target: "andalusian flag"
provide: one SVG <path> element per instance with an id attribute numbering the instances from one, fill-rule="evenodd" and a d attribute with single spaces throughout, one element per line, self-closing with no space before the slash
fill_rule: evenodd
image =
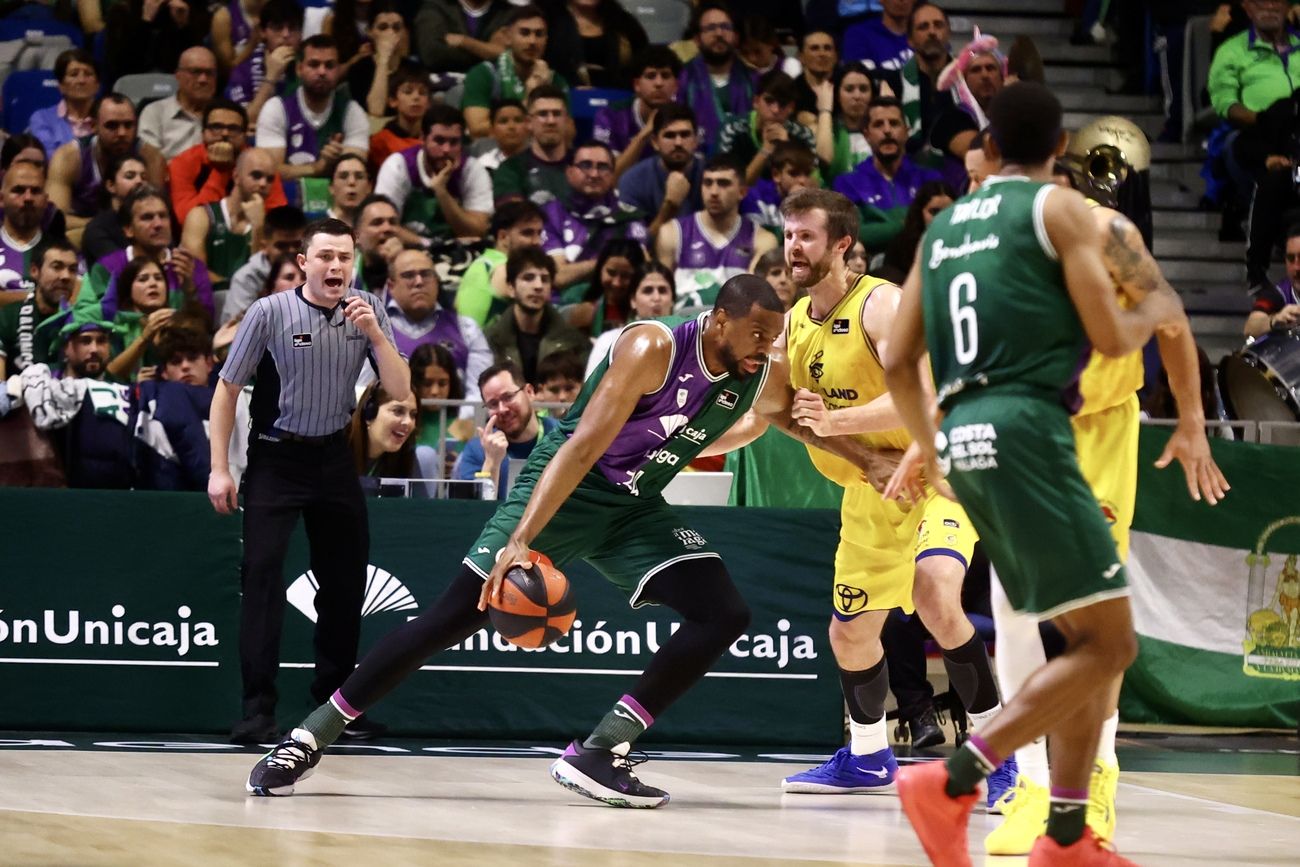
<path id="1" fill-rule="evenodd" d="M 1125 679 L 1120 713 L 1127 721 L 1233 726 L 1295 727 L 1300 712 L 1300 475 L 1300 449 L 1212 440 L 1215 457 L 1232 487 L 1227 499 L 1214 507 L 1190 500 L 1180 467 L 1157 470 L 1152 466 L 1168 437 L 1168 430 L 1142 429 L 1138 497 L 1129 568 L 1140 654 Z"/>

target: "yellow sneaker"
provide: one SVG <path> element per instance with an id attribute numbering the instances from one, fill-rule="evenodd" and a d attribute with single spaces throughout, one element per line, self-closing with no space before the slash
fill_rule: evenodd
<path id="1" fill-rule="evenodd" d="M 1094 763 L 1089 788 L 1089 803 L 1087 813 L 1087 823 L 1097 838 L 1104 841 L 1113 841 L 1117 822 L 1116 805 L 1116 793 L 1120 769 L 1118 764 L 1099 760 Z"/>
<path id="2" fill-rule="evenodd" d="M 998 802 L 1005 820 L 985 838 L 985 850 L 990 855 L 1028 855 L 1033 847 L 1036 839 L 1045 832 L 1049 809 L 1049 789 L 1034 784 L 1027 776 L 1019 775 L 1013 788 L 1007 791 Z"/>

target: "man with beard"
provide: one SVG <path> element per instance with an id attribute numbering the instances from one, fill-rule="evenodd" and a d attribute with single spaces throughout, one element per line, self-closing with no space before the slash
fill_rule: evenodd
<path id="1" fill-rule="evenodd" d="M 754 96 L 756 76 L 737 56 L 739 40 L 734 18 L 729 6 L 720 0 L 704 0 L 696 9 L 692 28 L 699 51 L 699 55 L 684 66 L 678 82 L 677 102 L 692 108 L 698 122 L 699 135 L 711 152 L 716 145 L 722 128 L 732 121 L 749 113 Z"/>
<path id="2" fill-rule="evenodd" d="M 204 116 L 208 105 L 215 95 L 217 84 L 217 63 L 215 55 L 207 48 L 196 46 L 181 52 L 175 74 L 178 85 L 175 95 L 150 103 L 141 112 L 139 122 L 141 140 L 158 148 L 168 160 L 200 142 Z"/>
<path id="3" fill-rule="evenodd" d="M 921 185 L 929 181 L 942 179 L 938 172 L 917 165 L 903 152 L 907 134 L 902 106 L 898 99 L 877 96 L 868 107 L 867 139 L 872 153 L 871 159 L 861 163 L 851 172 L 836 178 L 832 189 L 846 197 L 859 208 L 861 223 L 859 238 L 869 251 L 883 250 L 901 229 L 907 211 Z"/>
<path id="4" fill-rule="evenodd" d="M 341 70 L 337 45 L 331 35 L 317 34 L 302 43 L 302 58 L 298 63 L 299 86 L 291 95 L 270 97 L 257 116 L 256 145 L 271 152 L 281 176 L 286 180 L 327 177 L 335 162 L 345 153 L 355 154 L 365 159 L 368 155 L 370 131 L 366 113 L 350 96 L 346 87 L 340 88 Z M 303 200 L 311 194 L 304 191 Z"/>
<path id="5" fill-rule="evenodd" d="M 470 69 L 465 77 L 462 107 L 469 134 L 476 139 L 490 135 L 490 107 L 494 101 L 502 99 L 525 100 L 534 89 L 543 85 L 554 85 L 568 98 L 569 85 L 562 75 L 553 71 L 543 58 L 547 44 L 548 29 L 545 14 L 539 7 L 530 4 L 514 9 L 506 19 L 504 26 L 507 35 L 506 48 L 495 60 L 486 60 Z"/>
<path id="6" fill-rule="evenodd" d="M 373 286 L 377 294 L 387 282 L 392 261 L 405 248 L 399 235 L 400 227 L 397 207 L 387 197 L 374 193 L 361 202 L 355 227 L 357 259 L 355 270 L 357 288 L 368 289 Z"/>
<path id="7" fill-rule="evenodd" d="M 609 146 L 616 156 L 616 172 L 620 177 L 640 160 L 653 157 L 655 152 L 650 142 L 656 112 L 675 101 L 682 64 L 675 53 L 666 46 L 651 45 L 642 50 L 633 60 L 632 99 L 607 106 L 597 111 L 593 121 L 593 138 Z"/>
<path id="8" fill-rule="evenodd" d="M 671 104 L 658 109 L 654 116 L 652 145 L 657 154 L 640 161 L 621 176 L 618 186 L 619 197 L 625 203 L 652 217 L 648 234 L 653 237 L 663 225 L 680 215 L 696 212 L 702 205 L 700 188 L 705 158 L 697 152 L 699 140 L 694 112 L 686 106 Z"/>
<path id="9" fill-rule="evenodd" d="M 769 285 L 751 274 L 729 280 L 712 311 L 671 328 L 658 321 L 631 324 L 592 375 L 558 428 L 542 437 L 508 495 L 467 553 L 460 570 L 439 599 L 422 614 L 379 641 L 344 685 L 255 765 L 245 787 L 256 796 L 288 795 L 345 727 L 438 652 L 487 625 L 487 601 L 498 599 L 506 570 L 530 563 L 530 547 L 545 554 L 559 567 L 585 559 L 626 594 L 634 607 L 654 602 L 674 609 L 681 624 L 587 738 L 573 741 L 551 768 L 552 778 L 574 792 L 614 806 L 652 808 L 668 802 L 668 793 L 640 782 L 627 758 L 637 738 L 706 672 L 749 623 L 749 611 L 714 549 L 663 502 L 662 489 L 691 460 L 719 442 L 751 409 L 815 443 L 825 442 L 789 420 L 789 387 L 779 360 L 769 364 L 768 350 L 781 331 L 783 306 Z M 848 441 L 824 441 L 846 457 L 861 458 L 860 448 Z M 523 387 L 514 385 L 493 400 L 498 413 Z M 663 418 L 676 420 L 666 433 Z"/>
<path id="10" fill-rule="evenodd" d="M 0 224 L 0 305 L 12 305 L 26 297 L 31 288 L 28 263 L 29 255 L 41 242 L 43 235 L 41 225 L 48 203 L 45 187 L 46 173 L 43 165 L 23 160 L 15 160 L 0 180 L 0 193 L 3 197 L 3 220 Z"/>
<path id="11" fill-rule="evenodd" d="M 253 148 L 241 153 L 236 165 L 234 186 L 230 194 L 219 202 L 193 209 L 185 221 L 182 236 L 182 247 L 207 266 L 215 291 L 227 289 L 229 278 L 250 258 L 252 250 L 263 247 L 266 210 L 265 200 L 274 176 L 274 165 L 271 155 L 263 149 Z"/>
<path id="12" fill-rule="evenodd" d="M 543 438 L 558 426 L 558 420 L 552 416 L 539 414 L 533 407 L 536 391 L 513 361 L 503 361 L 484 370 L 478 378 L 476 384 L 489 413 L 487 422 L 478 431 L 478 435 L 466 443 L 452 470 L 452 479 L 464 481 L 489 479 L 495 483 L 498 499 L 505 499 L 509 480 L 509 462 L 527 460 Z"/>
<path id="13" fill-rule="evenodd" d="M 851 743 L 819 767 L 785 778 L 782 791 L 827 794 L 891 792 L 898 767 L 888 743 L 884 715 L 889 676 L 879 635 L 892 608 L 916 611 L 939 644 L 949 677 L 976 728 L 1001 708 L 987 649 L 962 610 L 961 588 L 977 536 L 959 505 L 927 487 L 912 504 L 883 499 L 881 488 L 866 482 L 857 467 L 816 450 L 809 455 L 822 474 L 845 489 L 840 513 L 844 531 L 836 554 L 830 639 L 850 717 Z M 897 285 L 846 270 L 845 257 L 858 236 L 856 208 L 842 195 L 824 190 L 802 190 L 783 202 L 786 258 L 795 286 L 809 293 L 792 307 L 781 343 L 789 355 L 792 384 L 797 388 L 792 416 L 820 436 L 850 435 L 861 445 L 900 458 L 911 442 L 885 385 L 881 361 L 901 296 Z M 1014 781 L 1014 767 L 1004 772 Z"/>
<path id="14" fill-rule="evenodd" d="M 76 248 L 64 238 L 50 238 L 39 245 L 31 252 L 28 273 L 35 286 L 20 302 L 0 308 L 0 381 L 36 362 L 48 362 L 54 336 L 57 332 L 57 314 L 66 310 L 77 280 L 78 258 Z"/>
<path id="15" fill-rule="evenodd" d="M 493 354 L 498 362 L 510 361 L 522 370 L 525 382 L 536 383 L 536 369 L 541 359 L 556 352 L 575 351 L 585 360 L 590 348 L 589 338 L 569 325 L 550 300 L 555 282 L 556 262 L 537 247 L 525 247 L 511 253 L 506 266 L 506 281 L 515 301 L 510 309 L 501 314 L 484 332 Z"/>
<path id="16" fill-rule="evenodd" d="M 566 173 L 570 189 L 565 197 L 548 202 L 542 209 L 544 218 L 543 248 L 558 260 L 556 283 L 563 287 L 591 278 L 600 251 L 609 240 L 623 238 L 645 245 L 648 237 L 641 210 L 621 201 L 614 189 L 614 164 L 612 152 L 604 145 L 590 140 L 575 150 Z"/>
<path id="17" fill-rule="evenodd" d="M 702 189 L 704 205 L 703 210 L 667 223 L 655 239 L 655 251 L 658 261 L 675 272 L 676 307 L 712 305 L 722 284 L 735 275 L 752 272 L 756 260 L 777 244 L 772 234 L 763 230 L 753 217 L 741 214 L 739 205 L 747 192 L 741 169 L 730 157 L 719 154 L 710 159 L 703 172 Z"/>
<path id="18" fill-rule="evenodd" d="M 477 382 L 480 374 L 492 364 L 493 355 L 481 329 L 475 321 L 439 304 L 439 283 L 431 256 L 422 249 L 405 249 L 392 260 L 386 287 L 388 300 L 386 308 L 393 331 L 395 345 L 405 357 L 410 358 L 418 347 L 427 344 L 437 344 L 448 350 L 454 360 L 460 381 L 467 384 L 465 399 L 478 400 Z"/>
<path id="19" fill-rule="evenodd" d="M 78 292 L 75 307 L 82 318 L 102 318 L 111 321 L 119 310 L 117 276 L 128 263 L 137 256 L 150 256 L 162 264 L 168 290 L 168 306 L 177 309 L 190 300 L 203 309 L 210 318 L 214 313 L 213 289 L 206 265 L 183 247 L 172 247 L 171 215 L 161 191 L 143 184 L 127 195 L 118 211 L 119 220 L 131 245 L 103 257 L 90 268 Z"/>
<path id="20" fill-rule="evenodd" d="M 901 101 L 908 128 L 908 151 L 914 153 L 929 144 L 930 129 L 937 116 L 954 105 L 951 93 L 937 88 L 937 81 L 941 72 L 952 60 L 949 51 L 950 29 L 946 13 L 938 5 L 923 2 L 916 6 L 908 19 L 907 36 L 913 55 L 897 70 L 881 72 L 880 79 L 888 84 Z"/>
<path id="21" fill-rule="evenodd" d="M 987 126 L 986 114 L 993 99 L 1005 86 L 1005 59 L 996 51 L 997 40 L 989 37 L 981 37 L 963 50 L 955 61 L 954 76 L 962 79 L 950 89 L 954 94 L 954 102 L 936 115 L 930 133 L 930 146 L 957 161 L 962 161 L 977 132 Z"/>
<path id="22" fill-rule="evenodd" d="M 376 194 L 386 196 L 398 209 L 403 227 L 412 235 L 407 240 L 412 242 L 448 236 L 479 238 L 487 232 L 493 207 L 492 182 L 487 171 L 476 158 L 464 154 L 465 119 L 460 110 L 441 103 L 432 106 L 423 118 L 423 144 L 390 155 L 381 166 L 375 185 Z"/>
<path id="23" fill-rule="evenodd" d="M 80 244 L 84 227 L 99 210 L 103 182 L 112 158 L 128 154 L 138 155 L 145 165 L 148 183 L 157 188 L 163 188 L 167 175 L 166 159 L 158 149 L 137 139 L 137 115 L 131 100 L 120 93 L 109 93 L 98 99 L 92 111 L 95 123 L 94 133 L 90 138 L 73 140 L 63 145 L 51 156 L 47 188 L 50 201 L 65 214 L 68 238 L 75 244 Z"/>
<path id="24" fill-rule="evenodd" d="M 492 180 L 495 201 L 497 205 L 512 199 L 528 199 L 539 205 L 564 195 L 567 190 L 566 168 L 569 161 L 567 150 L 567 132 L 571 122 L 564 93 L 553 85 L 541 85 L 531 91 L 526 100 L 530 137 L 529 145 L 523 152 L 504 161 L 496 170 Z"/>

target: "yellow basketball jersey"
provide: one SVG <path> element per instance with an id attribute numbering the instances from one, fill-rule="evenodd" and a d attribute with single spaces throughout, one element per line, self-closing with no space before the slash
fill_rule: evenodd
<path id="1" fill-rule="evenodd" d="M 886 392 L 883 368 L 874 343 L 862 327 L 862 309 L 874 288 L 886 281 L 870 276 L 848 273 L 849 291 L 822 320 L 814 319 L 810 313 L 810 298 L 805 297 L 796 302 L 790 313 L 786 336 L 792 383 L 795 388 L 806 388 L 820 395 L 830 409 L 840 409 L 865 405 Z M 827 478 L 844 487 L 862 484 L 860 470 L 847 461 L 811 446 L 808 452 L 815 466 Z M 860 435 L 856 438 L 870 446 L 905 449 L 912 441 L 904 427 L 893 430 Z"/>
<path id="2" fill-rule="evenodd" d="M 1088 415 L 1121 405 L 1135 394 L 1144 384 L 1144 365 L 1141 350 L 1119 358 L 1108 358 L 1094 351 L 1080 377 L 1079 387 L 1083 403 L 1077 415 Z M 1126 294 L 1119 290 L 1118 301 L 1121 308 L 1128 309 L 1133 306 Z M 1100 205 L 1089 198 L 1088 205 L 1095 208 Z"/>

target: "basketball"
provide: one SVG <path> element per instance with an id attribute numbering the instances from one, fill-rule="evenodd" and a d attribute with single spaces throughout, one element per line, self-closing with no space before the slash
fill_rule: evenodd
<path id="1" fill-rule="evenodd" d="M 529 553 L 534 565 L 526 569 L 519 566 L 512 567 L 506 574 L 501 590 L 500 602 L 490 601 L 489 614 L 493 628 L 509 642 L 523 648 L 539 648 L 550 644 L 566 634 L 573 625 L 576 615 L 576 606 L 567 577 L 544 555 L 534 551 Z"/>

